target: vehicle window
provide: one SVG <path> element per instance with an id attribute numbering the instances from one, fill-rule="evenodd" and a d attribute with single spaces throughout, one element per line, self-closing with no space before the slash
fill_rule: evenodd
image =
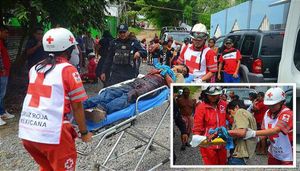
<path id="1" fill-rule="evenodd" d="M 175 40 L 181 42 L 183 42 L 185 38 L 190 36 L 190 34 L 186 33 L 188 34 L 170 34 L 173 38 Z"/>
<path id="2" fill-rule="evenodd" d="M 234 43 L 234 48 L 239 48 L 240 38 L 241 40 L 241 35 L 230 35 L 232 36 L 228 36 L 228 38 L 232 39 Z"/>
<path id="3" fill-rule="evenodd" d="M 283 42 L 283 34 L 272 34 L 268 35 L 265 35 L 263 38 L 261 50 L 261 55 L 281 55 Z"/>
<path id="4" fill-rule="evenodd" d="M 293 91 L 287 91 L 286 94 L 286 106 L 290 108 L 291 109 L 293 109 Z"/>
<path id="5" fill-rule="evenodd" d="M 300 71 L 300 29 L 298 32 L 296 44 L 295 48 L 294 57 L 294 63 L 297 69 Z"/>
<path id="6" fill-rule="evenodd" d="M 245 89 L 228 89 L 226 92 L 227 95 L 229 99 L 230 99 L 229 95 L 230 91 L 234 91 L 235 95 L 238 95 L 240 100 L 249 100 L 249 93 L 253 92 L 254 93 L 256 92 L 253 90 L 247 89 L 249 90 Z"/>
<path id="7" fill-rule="evenodd" d="M 220 38 L 216 41 L 215 46 L 219 48 L 221 48 L 223 45 L 224 37 L 222 38 Z"/>
<path id="8" fill-rule="evenodd" d="M 252 55 L 253 50 L 255 41 L 255 36 L 253 35 L 246 35 L 241 48 L 241 54 L 244 55 Z"/>

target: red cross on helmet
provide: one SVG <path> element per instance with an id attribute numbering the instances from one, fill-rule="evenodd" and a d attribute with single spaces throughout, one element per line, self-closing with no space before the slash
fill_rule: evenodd
<path id="1" fill-rule="evenodd" d="M 59 52 L 64 51 L 70 47 L 77 44 L 76 43 L 74 36 L 68 29 L 62 28 L 53 28 L 46 32 L 44 36 L 43 37 L 43 47 L 46 52 Z"/>
<path id="2" fill-rule="evenodd" d="M 281 88 L 277 87 L 275 87 L 268 89 L 269 90 L 265 93 L 264 100 L 264 104 L 267 105 L 274 105 L 280 102 L 285 100 L 285 93 Z"/>

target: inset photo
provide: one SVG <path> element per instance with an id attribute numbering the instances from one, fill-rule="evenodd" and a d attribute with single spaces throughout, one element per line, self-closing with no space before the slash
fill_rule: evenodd
<path id="1" fill-rule="evenodd" d="M 286 84 L 272 83 L 254 84 L 248 83 L 246 84 L 172 84 L 171 89 L 171 105 L 172 103 L 171 116 L 170 136 L 171 142 L 171 168 L 239 168 L 243 167 L 248 168 L 296 168 L 296 93 L 295 84 Z"/>

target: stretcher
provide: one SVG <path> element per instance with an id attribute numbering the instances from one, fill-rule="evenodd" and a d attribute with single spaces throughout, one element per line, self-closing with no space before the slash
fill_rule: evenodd
<path id="1" fill-rule="evenodd" d="M 153 145 L 157 146 L 165 150 L 170 151 L 169 147 L 167 147 L 160 143 L 154 140 L 154 138 L 162 124 L 165 118 L 169 112 L 170 106 L 170 102 L 169 98 L 170 92 L 169 88 L 166 86 L 162 86 L 143 95 L 139 96 L 134 104 L 132 104 L 126 108 L 107 115 L 106 119 L 103 120 L 97 123 L 91 121 L 87 121 L 87 127 L 89 131 L 93 132 L 93 141 L 98 141 L 96 145 L 91 148 L 86 148 L 81 151 L 76 151 L 80 154 L 86 156 L 93 154 L 100 147 L 104 140 L 118 134 L 119 136 L 114 144 L 111 149 L 105 160 L 101 162 L 102 161 L 97 160 L 95 166 L 97 170 L 103 169 L 114 170 L 106 165 L 108 162 L 116 159 L 132 151 L 140 149 L 144 147 L 138 161 L 135 165 L 135 170 L 137 170 L 141 164 L 147 152 L 152 149 Z M 144 133 L 136 127 L 135 128 L 136 121 L 141 115 L 145 114 L 155 108 L 161 106 L 166 103 L 167 103 L 166 107 L 163 112 L 160 119 L 153 132 L 152 135 L 146 134 Z M 138 140 L 141 141 L 142 144 L 136 146 L 120 154 L 112 156 L 114 154 L 116 154 L 117 147 L 125 133 L 126 133 Z M 166 156 L 166 158 L 156 165 L 149 170 L 152 170 L 168 162 L 169 162 L 169 156 Z M 111 87 L 117 87 L 127 83 L 134 80 L 130 80 L 118 84 Z M 144 98 L 153 93 L 157 93 L 157 95 L 151 98 Z M 103 91 L 106 89 L 102 89 L 99 94 Z M 132 167 L 134 164 L 132 162 Z"/>

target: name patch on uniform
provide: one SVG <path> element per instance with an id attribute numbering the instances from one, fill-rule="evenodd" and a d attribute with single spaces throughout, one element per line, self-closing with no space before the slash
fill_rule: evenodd
<path id="1" fill-rule="evenodd" d="M 78 72 L 74 72 L 73 74 L 72 72 L 72 75 L 76 83 L 78 83 L 82 82 L 80 76 Z"/>

